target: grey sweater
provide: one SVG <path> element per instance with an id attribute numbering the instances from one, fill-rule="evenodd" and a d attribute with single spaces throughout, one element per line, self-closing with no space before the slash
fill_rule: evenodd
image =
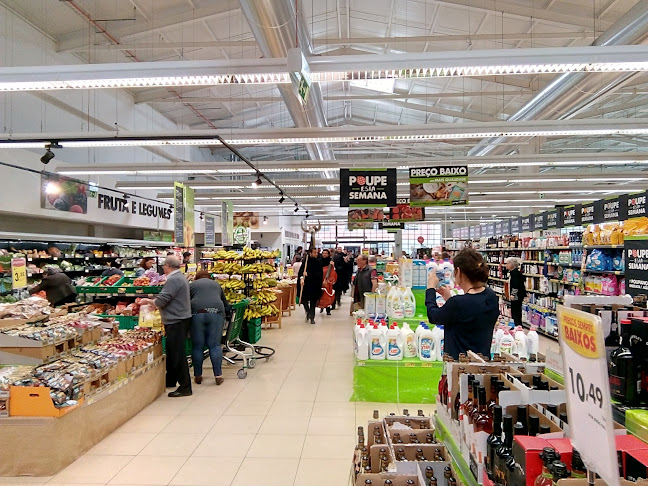
<path id="1" fill-rule="evenodd" d="M 155 304 L 160 310 L 163 324 L 167 325 L 176 324 L 186 319 L 191 318 L 190 295 L 189 284 L 185 276 L 179 270 L 168 275 L 166 282 L 162 290 L 155 299 Z"/>
<path id="2" fill-rule="evenodd" d="M 223 291 L 219 283 L 208 278 L 202 278 L 191 283 L 190 287 L 191 303 L 191 307 L 192 313 L 198 313 L 198 311 L 212 308 L 216 308 L 221 314 L 225 314 L 225 307 L 227 302 Z"/>

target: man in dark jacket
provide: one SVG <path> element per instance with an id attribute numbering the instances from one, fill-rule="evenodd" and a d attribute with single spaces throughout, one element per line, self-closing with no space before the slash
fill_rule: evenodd
<path id="1" fill-rule="evenodd" d="M 341 296 L 348 290 L 352 268 L 351 256 L 345 254 L 342 248 L 338 246 L 334 259 L 334 264 L 338 277 L 336 282 L 333 287 L 335 291 L 335 301 L 332 306 L 333 310 L 341 305 Z M 351 267 L 348 265 L 351 261 Z"/>
<path id="2" fill-rule="evenodd" d="M 71 279 L 57 267 L 48 267 L 44 269 L 42 282 L 28 291 L 32 294 L 45 291 L 47 299 L 53 307 L 69 303 L 74 302 L 76 298 L 76 294 L 75 289 L 72 285 Z"/>
<path id="3" fill-rule="evenodd" d="M 298 279 L 300 301 L 304 306 L 306 314 L 306 322 L 310 321 L 311 324 L 315 324 L 315 310 L 322 293 L 323 271 L 322 264 L 318 258 L 318 252 L 317 248 L 311 248 L 305 260 L 299 270 Z"/>

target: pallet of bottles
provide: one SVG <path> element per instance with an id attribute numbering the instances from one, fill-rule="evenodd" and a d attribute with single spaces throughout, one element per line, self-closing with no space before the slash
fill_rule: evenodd
<path id="1" fill-rule="evenodd" d="M 452 486 L 463 485 L 453 470 L 445 445 L 435 438 L 433 424 L 430 418 L 423 415 L 421 410 L 417 416 L 410 416 L 406 409 L 402 415 L 391 414 L 380 421 L 377 411 L 374 415 L 374 420 L 368 422 L 366 442 L 363 427 L 358 427 L 358 444 L 355 450 L 353 463 L 356 485 L 391 485 Z"/>

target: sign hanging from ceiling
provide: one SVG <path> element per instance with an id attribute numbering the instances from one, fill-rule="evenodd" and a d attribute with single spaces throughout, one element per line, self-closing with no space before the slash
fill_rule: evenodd
<path id="1" fill-rule="evenodd" d="M 409 198 L 397 198 L 397 206 L 390 208 L 388 219 L 394 222 L 405 222 L 424 221 L 425 217 L 425 210 L 421 207 L 414 208 L 410 206 L 410 202 Z"/>
<path id="2" fill-rule="evenodd" d="M 434 206 L 468 205 L 468 166 L 436 166 L 424 168 L 409 168 L 410 184 L 410 207 Z"/>
<path id="3" fill-rule="evenodd" d="M 233 217 L 233 226 L 241 226 L 248 227 L 254 229 L 259 229 L 259 212 L 234 212 Z"/>
<path id="4" fill-rule="evenodd" d="M 194 225 L 195 221 L 194 204 L 194 190 L 177 181 L 174 184 L 174 209 L 175 219 L 174 223 L 175 243 L 185 247 L 191 247 L 195 246 L 195 234 Z"/>
<path id="5" fill-rule="evenodd" d="M 640 294 L 648 294 L 648 239 L 644 236 L 627 236 L 624 241 L 625 265 L 625 284 L 626 292 L 634 297 Z"/>
<path id="6" fill-rule="evenodd" d="M 221 203 L 221 234 L 222 239 L 221 244 L 224 246 L 233 246 L 233 204 L 231 200 L 223 200 Z"/>
<path id="7" fill-rule="evenodd" d="M 205 246 L 215 246 L 215 218 L 209 215 L 205 215 L 205 236 L 204 240 Z"/>
<path id="8" fill-rule="evenodd" d="M 349 221 L 348 224 L 348 228 L 350 231 L 357 230 L 374 229 L 375 222 L 373 221 Z"/>
<path id="9" fill-rule="evenodd" d="M 374 208 L 370 209 L 348 209 L 348 222 L 381 222 L 385 219 L 385 215 L 383 209 Z"/>
<path id="10" fill-rule="evenodd" d="M 340 169 L 340 207 L 347 207 L 382 208 L 396 206 L 397 182 L 397 174 L 396 169 Z"/>

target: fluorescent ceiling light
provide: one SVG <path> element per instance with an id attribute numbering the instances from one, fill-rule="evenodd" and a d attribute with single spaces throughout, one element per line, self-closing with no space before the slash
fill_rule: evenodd
<path id="1" fill-rule="evenodd" d="M 363 79 L 359 80 L 357 79 L 350 82 L 350 86 L 355 87 L 362 88 L 378 92 L 387 93 L 393 93 L 394 91 L 395 78 L 391 78 L 389 79 Z"/>

